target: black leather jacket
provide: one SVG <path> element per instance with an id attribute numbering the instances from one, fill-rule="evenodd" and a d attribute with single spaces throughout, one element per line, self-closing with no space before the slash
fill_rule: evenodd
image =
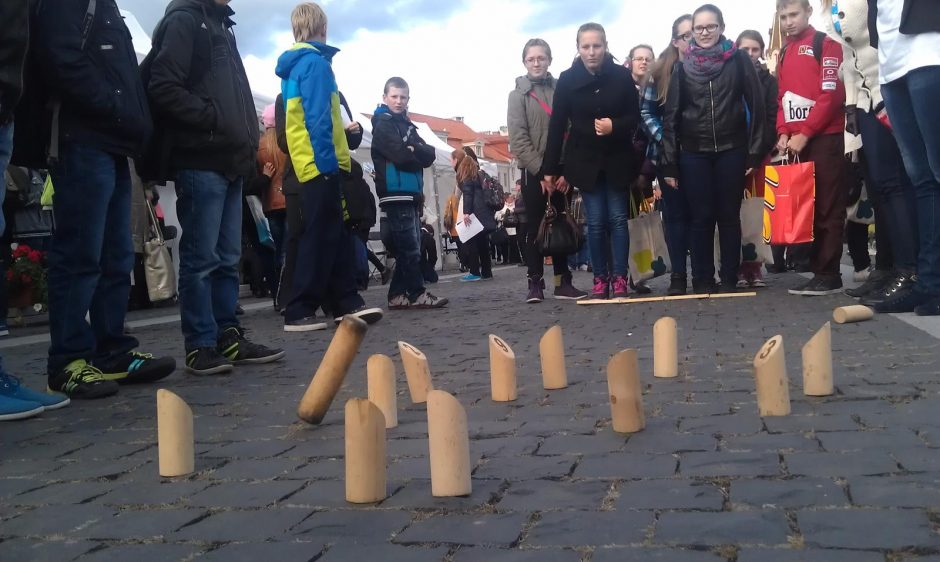
<path id="1" fill-rule="evenodd" d="M 665 177 L 678 177 L 679 152 L 719 152 L 746 147 L 748 154 L 747 166 L 751 168 L 759 166 L 765 157 L 765 142 L 766 112 L 762 88 L 755 68 L 745 53 L 740 50 L 726 62 L 720 74 L 711 81 L 700 82 L 685 73 L 681 62 L 677 63 L 670 83 L 663 115 L 663 154 L 661 165 Z"/>

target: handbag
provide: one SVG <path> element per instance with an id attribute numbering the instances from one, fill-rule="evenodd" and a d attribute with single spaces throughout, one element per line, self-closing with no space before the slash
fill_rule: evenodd
<path id="1" fill-rule="evenodd" d="M 631 204 L 637 217 L 628 221 L 628 227 L 630 242 L 628 265 L 633 282 L 645 281 L 665 274 L 671 270 L 671 263 L 665 239 L 661 213 L 654 211 L 645 200 L 641 209 L 637 212 L 635 200 L 631 196 Z"/>
<path id="2" fill-rule="evenodd" d="M 555 209 L 550 200 L 547 202 L 545 215 L 540 225 L 536 239 L 536 244 L 543 256 L 567 256 L 578 252 L 583 244 L 582 232 L 571 216 L 568 207 L 567 198 L 564 198 L 564 209 L 560 213 Z"/>
<path id="3" fill-rule="evenodd" d="M 246 199 L 250 213 L 255 223 L 259 241 L 262 245 L 267 246 L 272 249 L 276 247 L 267 217 L 264 216 L 262 205 L 259 197 L 254 195 L 248 195 Z"/>
<path id="4" fill-rule="evenodd" d="M 170 299 L 177 295 L 177 286 L 176 275 L 172 258 L 166 245 L 152 202 L 147 198 L 146 203 L 148 211 L 150 225 L 153 238 L 144 242 L 144 261 L 145 281 L 147 286 L 150 302 L 157 302 Z"/>
<path id="5" fill-rule="evenodd" d="M 790 164 L 787 159 L 783 165 L 771 165 L 765 167 L 765 206 L 763 236 L 765 243 L 790 245 L 812 242 L 814 238 L 813 231 L 815 200 L 815 166 L 813 162 L 800 163 L 798 159 L 796 163 Z"/>

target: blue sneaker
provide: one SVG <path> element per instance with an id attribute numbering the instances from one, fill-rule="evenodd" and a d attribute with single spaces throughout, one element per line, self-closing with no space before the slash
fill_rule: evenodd
<path id="1" fill-rule="evenodd" d="M 4 373 L 0 373 L 0 397 L 3 397 L 29 403 L 37 403 L 46 410 L 52 410 L 61 408 L 69 405 L 70 399 L 66 396 L 61 394 L 36 391 L 21 385 L 21 381 L 16 377 Z"/>
<path id="2" fill-rule="evenodd" d="M 467 274 L 460 279 L 461 282 L 472 282 L 479 281 L 483 278 L 482 277 L 477 275 L 471 274 Z"/>
<path id="3" fill-rule="evenodd" d="M 0 394 L 0 421 L 7 421 L 23 419 L 35 416 L 43 412 L 45 408 L 40 404 L 35 402 L 19 400 Z"/>

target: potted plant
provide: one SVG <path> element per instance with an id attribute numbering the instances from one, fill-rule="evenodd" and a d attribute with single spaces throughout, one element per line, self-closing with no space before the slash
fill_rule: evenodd
<path id="1" fill-rule="evenodd" d="M 32 305 L 38 311 L 42 311 L 48 303 L 48 289 L 46 263 L 46 252 L 36 250 L 25 244 L 17 244 L 12 253 L 12 262 L 7 272 L 8 293 L 10 306 L 16 308 L 26 308 Z"/>

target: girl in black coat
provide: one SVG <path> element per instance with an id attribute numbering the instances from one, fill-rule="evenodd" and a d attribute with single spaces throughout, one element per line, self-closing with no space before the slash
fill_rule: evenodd
<path id="1" fill-rule="evenodd" d="M 463 205 L 463 222 L 469 226 L 475 217 L 483 226 L 483 230 L 465 243 L 470 272 L 460 280 L 464 282 L 493 278 L 490 250 L 490 234 L 496 230 L 497 226 L 494 212 L 486 203 L 480 178 L 480 169 L 475 155 L 469 147 L 452 152 L 452 162 L 455 169 L 457 183 L 462 193 Z"/>
<path id="2" fill-rule="evenodd" d="M 588 222 L 588 243 L 595 276 L 593 298 L 623 298 L 628 296 L 627 261 L 629 250 L 629 236 L 627 227 L 628 189 L 639 173 L 632 141 L 639 121 L 639 99 L 630 70 L 614 62 L 608 51 L 605 30 L 595 22 L 581 25 L 577 37 L 579 55 L 570 68 L 562 73 L 556 87 L 543 166 L 544 190 L 549 193 L 556 189 L 566 193 L 571 184 L 581 190 Z M 564 146 L 564 169 L 561 163 Z"/>

